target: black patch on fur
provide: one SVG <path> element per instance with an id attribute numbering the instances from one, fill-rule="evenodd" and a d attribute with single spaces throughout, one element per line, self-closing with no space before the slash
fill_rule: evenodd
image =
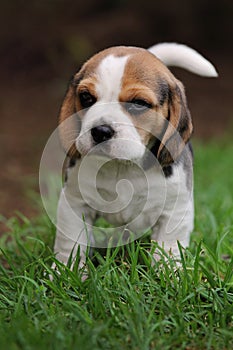
<path id="1" fill-rule="evenodd" d="M 187 129 L 188 129 L 187 116 L 183 114 L 181 114 L 177 129 L 180 135 L 182 136 Z"/>
<path id="2" fill-rule="evenodd" d="M 161 143 L 160 140 L 156 139 L 155 140 L 152 146 L 148 151 L 145 158 L 144 159 L 143 165 L 143 169 L 146 170 L 150 168 L 156 164 L 156 162 L 155 158 L 157 159 L 158 150 L 160 146 Z M 163 167 L 162 170 L 164 174 L 165 177 L 167 178 L 173 175 L 173 171 L 172 164 Z"/>
<path id="3" fill-rule="evenodd" d="M 160 146 L 161 141 L 160 140 L 156 138 L 154 142 L 152 147 L 150 149 L 151 153 L 157 158 L 158 150 Z"/>
<path id="4" fill-rule="evenodd" d="M 75 157 L 69 158 L 71 157 L 67 157 L 63 166 L 63 183 L 66 183 L 68 180 L 68 170 L 69 168 L 73 168 L 76 164 L 77 158 Z"/>
<path id="5" fill-rule="evenodd" d="M 170 165 L 163 167 L 162 169 L 165 177 L 167 178 L 171 176 L 172 176 L 173 172 L 172 166 Z"/>
<path id="6" fill-rule="evenodd" d="M 65 183 L 67 183 L 68 177 L 67 168 L 64 172 L 64 176 L 63 181 Z"/>
<path id="7" fill-rule="evenodd" d="M 77 158 L 73 157 L 69 159 L 69 162 L 68 167 L 71 168 L 75 166 L 76 164 L 76 162 Z"/>
<path id="8" fill-rule="evenodd" d="M 172 92 L 169 86 L 165 80 L 160 79 L 158 82 L 159 89 L 158 94 L 159 105 L 162 106 L 167 101 L 171 101 L 172 97 Z"/>
<path id="9" fill-rule="evenodd" d="M 194 158 L 194 153 L 193 149 L 192 144 L 191 142 L 188 142 L 188 146 L 192 157 L 193 160 Z"/>

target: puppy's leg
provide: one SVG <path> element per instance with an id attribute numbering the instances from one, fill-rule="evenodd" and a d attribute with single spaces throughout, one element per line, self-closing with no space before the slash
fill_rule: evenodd
<path id="1" fill-rule="evenodd" d="M 193 220 L 194 216 L 193 209 L 193 203 L 191 198 L 186 207 L 181 207 L 177 210 L 171 215 L 165 211 L 161 216 L 158 222 L 153 229 L 153 232 L 151 238 L 156 241 L 167 253 L 172 255 L 174 258 L 179 260 L 180 256 L 180 253 L 177 241 L 185 248 L 189 246 L 190 235 L 193 229 Z M 154 254 L 155 260 L 160 260 L 160 255 L 157 250 Z"/>
<path id="2" fill-rule="evenodd" d="M 87 211 L 87 209 L 77 197 L 69 196 L 65 194 L 64 188 L 61 193 L 58 206 L 57 219 L 57 229 L 55 242 L 54 247 L 54 251 L 58 260 L 66 264 L 69 260 L 72 253 L 72 261 L 74 261 L 79 247 L 80 249 L 80 260 L 79 267 L 81 268 L 85 264 L 87 247 L 90 245 L 93 239 L 90 227 L 92 224 L 92 220 L 90 216 Z"/>

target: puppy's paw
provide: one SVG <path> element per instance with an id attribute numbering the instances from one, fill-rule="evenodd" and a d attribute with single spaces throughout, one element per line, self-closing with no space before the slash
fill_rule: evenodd
<path id="1" fill-rule="evenodd" d="M 85 259 L 81 259 L 78 265 L 78 269 L 80 272 L 81 276 L 81 280 L 82 282 L 86 280 L 88 277 L 88 270 L 86 264 Z M 58 277 L 62 274 L 61 273 L 59 270 L 58 266 L 54 261 L 51 266 L 51 269 L 54 270 L 54 271 Z M 72 271 L 76 270 L 75 269 L 75 262 L 73 262 L 70 267 L 69 269 Z M 53 273 L 52 275 L 50 272 L 49 277 L 50 281 L 53 281 L 54 279 Z M 65 265 L 64 269 L 65 268 L 68 268 L 64 262 L 60 262 L 60 263 Z"/>

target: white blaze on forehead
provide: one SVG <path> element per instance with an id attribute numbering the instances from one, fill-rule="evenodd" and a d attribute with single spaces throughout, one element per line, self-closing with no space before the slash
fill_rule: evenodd
<path id="1" fill-rule="evenodd" d="M 95 71 L 95 76 L 97 80 L 95 87 L 97 102 L 87 110 L 83 119 L 80 133 L 76 140 L 76 146 L 81 155 L 86 155 L 93 148 L 98 147 L 108 154 L 110 158 L 121 158 L 131 160 L 141 160 L 145 151 L 145 146 L 142 144 L 140 136 L 132 121 L 124 110 L 119 102 L 119 95 L 121 91 L 122 80 L 129 55 L 121 57 L 117 57 L 113 55 L 109 55 L 103 59 Z M 97 146 L 93 142 L 91 132 L 92 128 L 103 124 L 110 125 L 114 130 L 115 133 L 113 138 L 106 143 L 104 142 Z"/>
<path id="2" fill-rule="evenodd" d="M 96 91 L 98 96 L 98 100 L 102 102 L 114 102 L 118 101 L 118 98 L 121 90 L 121 86 L 122 78 L 124 74 L 125 67 L 129 56 L 117 57 L 113 55 L 109 55 L 102 60 L 97 69 L 97 79 L 98 81 L 96 85 Z"/>

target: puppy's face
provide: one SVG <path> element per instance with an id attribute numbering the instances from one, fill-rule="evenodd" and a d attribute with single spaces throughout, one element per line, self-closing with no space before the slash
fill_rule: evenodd
<path id="1" fill-rule="evenodd" d="M 115 47 L 103 51 L 94 56 L 84 64 L 80 71 L 75 75 L 69 87 L 62 106 L 59 120 L 60 124 L 60 133 L 63 144 L 66 150 L 71 157 L 83 156 L 96 147 L 112 158 L 125 158 L 132 160 L 143 158 L 145 147 L 152 149 L 162 166 L 168 165 L 178 157 L 192 132 L 191 118 L 187 106 L 183 86 L 162 63 L 154 55 L 143 49 L 127 47 Z M 75 126 L 74 119 L 69 117 L 78 112 L 79 126 Z"/>

